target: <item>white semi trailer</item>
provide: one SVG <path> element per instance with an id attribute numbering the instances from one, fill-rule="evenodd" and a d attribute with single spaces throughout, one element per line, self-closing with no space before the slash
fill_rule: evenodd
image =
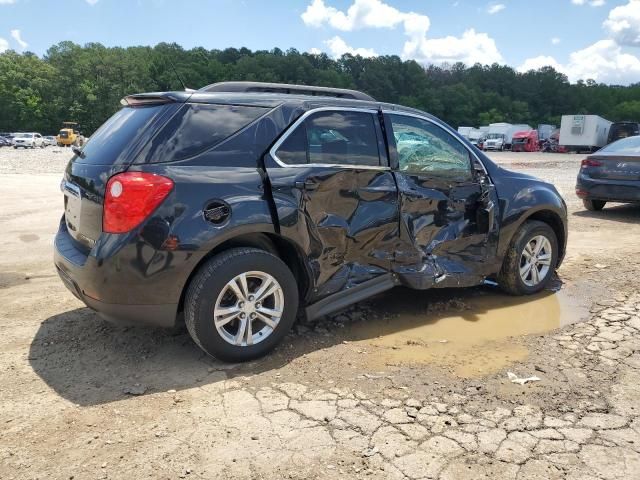
<path id="1" fill-rule="evenodd" d="M 608 135 L 612 122 L 596 115 L 562 115 L 559 139 L 559 145 L 564 147 L 568 150 L 577 152 L 584 151 L 595 151 L 607 144 Z"/>

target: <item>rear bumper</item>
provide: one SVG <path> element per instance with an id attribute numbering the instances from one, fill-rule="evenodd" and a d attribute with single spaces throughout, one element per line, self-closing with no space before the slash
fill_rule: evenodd
<path id="1" fill-rule="evenodd" d="M 176 325 L 178 303 L 158 304 L 144 304 L 109 302 L 96 298 L 96 292 L 101 290 L 95 286 L 104 275 L 104 261 L 97 261 L 95 257 L 85 255 L 74 246 L 63 222 L 55 238 L 54 251 L 54 262 L 58 273 L 62 281 L 69 291 L 93 310 L 106 320 L 115 323 L 131 325 L 135 324 L 169 328 Z M 123 299 L 132 299 L 127 285 L 123 283 L 121 295 L 117 295 L 112 286 L 109 293 Z"/>
<path id="2" fill-rule="evenodd" d="M 584 199 L 608 201 L 612 202 L 631 203 L 640 202 L 640 181 L 611 180 L 603 179 L 593 179 L 583 174 L 579 174 L 576 186 L 576 192 L 579 197 Z"/>

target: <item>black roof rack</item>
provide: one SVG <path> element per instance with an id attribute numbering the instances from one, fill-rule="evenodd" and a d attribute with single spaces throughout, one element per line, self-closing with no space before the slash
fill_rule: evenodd
<path id="1" fill-rule="evenodd" d="M 362 92 L 354 90 L 346 89 L 324 87 L 288 84 L 253 82 L 219 82 L 204 87 L 199 90 L 201 92 L 233 92 L 237 93 L 241 92 L 291 94 L 317 96 L 334 97 L 348 99 L 371 101 L 375 101 L 374 98 Z"/>

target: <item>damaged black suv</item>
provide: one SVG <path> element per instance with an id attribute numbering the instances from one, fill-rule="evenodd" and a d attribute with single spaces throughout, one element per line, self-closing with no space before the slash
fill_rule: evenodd
<path id="1" fill-rule="evenodd" d="M 229 362 L 258 358 L 278 344 L 291 327 L 300 308 L 309 317 L 320 317 L 398 285 L 420 289 L 474 286 L 491 279 L 511 294 L 531 294 L 543 289 L 564 257 L 567 234 L 566 205 L 552 184 L 499 167 L 447 125 L 422 111 L 380 102 L 358 91 L 293 85 L 231 82 L 210 85 L 195 92 L 148 93 L 125 97 L 122 108 L 99 129 L 68 164 L 61 184 L 65 209 L 55 241 L 55 265 L 64 283 L 76 296 L 106 319 L 170 327 L 183 315 L 193 340 L 207 353 Z"/>

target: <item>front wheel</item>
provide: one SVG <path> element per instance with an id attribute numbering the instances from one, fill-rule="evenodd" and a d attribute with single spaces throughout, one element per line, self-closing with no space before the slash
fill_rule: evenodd
<path id="1" fill-rule="evenodd" d="M 273 254 L 254 248 L 234 248 L 219 254 L 207 261 L 199 270 L 188 287 L 185 303 L 185 322 L 192 339 L 208 354 L 224 361 L 237 362 L 250 360 L 263 356 L 275 347 L 289 331 L 295 320 L 298 307 L 299 295 L 296 280 L 286 264 Z"/>
<path id="2" fill-rule="evenodd" d="M 558 241 L 554 231 L 547 223 L 531 220 L 524 223 L 517 232 L 512 241 L 503 263 L 502 269 L 498 276 L 498 283 L 504 291 L 513 295 L 523 295 L 536 293 L 544 289 L 551 279 L 557 265 L 559 252 Z"/>
<path id="3" fill-rule="evenodd" d="M 583 204 L 585 208 L 589 211 L 599 211 L 603 209 L 606 203 L 605 201 L 597 200 L 595 200 L 583 199 Z"/>

